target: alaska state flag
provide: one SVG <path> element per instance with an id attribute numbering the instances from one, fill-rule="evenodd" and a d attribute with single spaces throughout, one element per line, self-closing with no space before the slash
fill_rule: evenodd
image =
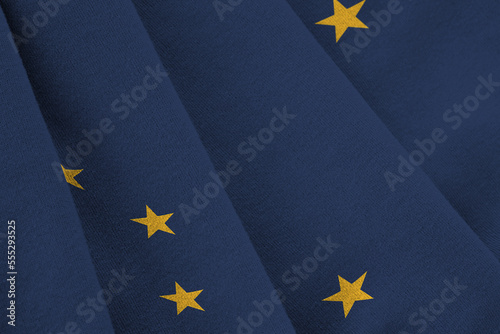
<path id="1" fill-rule="evenodd" d="M 171 0 L 94 1 L 50 0 L 29 1 L 1 0 L 0 5 L 0 132 L 1 140 L 0 181 L 1 226 L 0 235 L 1 315 L 0 333 L 41 334 L 175 333 L 244 334 L 331 334 L 500 333 L 500 24 L 500 4 L 496 2 L 381 0 L 218 0 L 180 2 Z"/>

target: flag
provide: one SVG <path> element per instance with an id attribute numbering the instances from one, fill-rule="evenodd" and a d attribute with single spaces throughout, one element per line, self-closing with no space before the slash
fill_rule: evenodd
<path id="1" fill-rule="evenodd" d="M 1 3 L 0 106 L 2 117 L 3 248 L 2 333 L 399 333 L 494 333 L 500 331 L 499 205 L 498 120 L 496 107 L 500 86 L 495 16 L 500 8 L 495 4 L 437 4 L 397 1 L 262 1 L 228 0 L 182 3 L 171 1 L 109 1 L 103 2 L 48 0 L 27 3 L 11 0 Z"/>

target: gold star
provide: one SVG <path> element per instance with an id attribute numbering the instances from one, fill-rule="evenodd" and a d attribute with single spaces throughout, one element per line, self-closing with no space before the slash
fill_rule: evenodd
<path id="1" fill-rule="evenodd" d="M 147 216 L 148 217 L 142 218 L 131 219 L 131 220 L 147 226 L 148 226 L 148 238 L 150 238 L 153 234 L 159 230 L 176 235 L 166 224 L 166 222 L 174 213 L 163 215 L 157 216 L 146 204 Z"/>
<path id="2" fill-rule="evenodd" d="M 345 8 L 338 0 L 334 0 L 334 15 L 327 18 L 316 23 L 317 24 L 324 25 L 335 26 L 336 36 L 336 41 L 337 43 L 342 36 L 349 27 L 356 28 L 368 28 L 365 24 L 356 17 L 361 8 L 364 4 L 365 0 L 349 8 Z"/>
<path id="3" fill-rule="evenodd" d="M 323 301 L 342 301 L 343 303 L 345 318 L 350 311 L 355 301 L 368 300 L 373 298 L 361 290 L 362 285 L 366 276 L 366 272 L 359 278 L 354 283 L 350 283 L 338 275 L 339 283 L 341 291 L 329 297 L 324 299 Z"/>
<path id="4" fill-rule="evenodd" d="M 176 281 L 175 283 L 176 289 L 176 293 L 172 295 L 168 295 L 160 296 L 162 298 L 173 301 L 177 303 L 177 316 L 187 307 L 189 307 L 203 311 L 205 310 L 194 300 L 203 290 L 194 291 L 192 292 L 186 292 Z"/>
<path id="5" fill-rule="evenodd" d="M 74 186 L 83 190 L 85 189 L 73 178 L 81 172 L 83 171 L 83 169 L 77 170 L 66 169 L 61 165 L 67 184 L 68 183 Z"/>

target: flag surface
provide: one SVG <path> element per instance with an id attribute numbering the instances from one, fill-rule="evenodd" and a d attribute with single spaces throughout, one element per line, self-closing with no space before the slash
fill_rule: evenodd
<path id="1" fill-rule="evenodd" d="M 181 3 L 170 0 L 97 2 L 61 0 L 26 1 L 5 0 L 0 3 L 0 100 L 2 148 L 1 181 L 2 228 L 0 232 L 2 279 L 2 333 L 240 333 L 500 333 L 500 126 L 499 3 L 380 1 L 223 0 Z"/>

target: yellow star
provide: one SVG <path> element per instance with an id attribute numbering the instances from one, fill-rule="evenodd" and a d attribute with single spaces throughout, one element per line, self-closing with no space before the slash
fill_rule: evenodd
<path id="1" fill-rule="evenodd" d="M 338 0 L 334 0 L 334 15 L 327 18 L 316 23 L 317 24 L 324 25 L 335 26 L 336 36 L 336 41 L 337 43 L 342 36 L 349 27 L 356 28 L 368 28 L 365 24 L 356 17 L 361 8 L 364 4 L 365 0 L 349 8 L 345 8 Z"/>
<path id="2" fill-rule="evenodd" d="M 346 318 L 351 309 L 355 301 L 368 300 L 373 298 L 361 290 L 362 285 L 366 276 L 366 272 L 359 278 L 354 283 L 350 283 L 338 275 L 339 283 L 341 291 L 329 297 L 324 299 L 323 301 L 339 301 L 343 302 L 344 312 Z"/>
<path id="3" fill-rule="evenodd" d="M 203 311 L 205 310 L 194 300 L 203 290 L 194 291 L 192 292 L 186 292 L 176 281 L 175 283 L 176 289 L 176 293 L 172 295 L 168 295 L 160 296 L 162 298 L 173 301 L 177 303 L 177 316 L 187 307 L 189 307 Z"/>
<path id="4" fill-rule="evenodd" d="M 77 170 L 66 169 L 61 165 L 62 170 L 64 174 L 67 183 L 68 183 L 74 186 L 83 190 L 85 189 L 73 178 L 81 172 L 83 171 L 83 169 Z"/>
<path id="5" fill-rule="evenodd" d="M 131 219 L 131 220 L 147 226 L 148 226 L 148 238 L 150 238 L 153 234 L 159 230 L 176 235 L 166 224 L 166 222 L 174 213 L 163 215 L 157 216 L 146 204 L 147 216 L 148 217 L 142 218 Z"/>

